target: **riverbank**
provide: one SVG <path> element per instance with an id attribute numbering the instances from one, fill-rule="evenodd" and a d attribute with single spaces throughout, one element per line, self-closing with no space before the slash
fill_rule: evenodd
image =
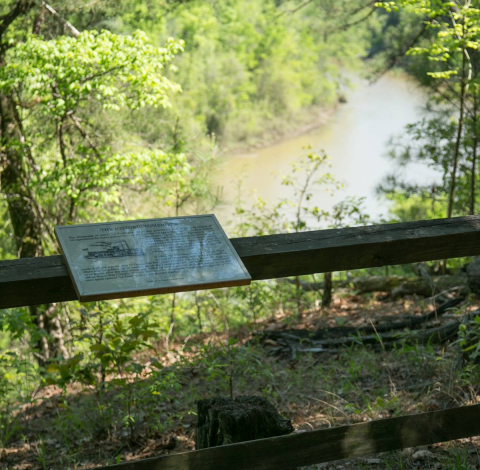
<path id="1" fill-rule="evenodd" d="M 252 138 L 253 142 L 246 145 L 239 142 L 229 143 L 222 147 L 222 152 L 229 156 L 241 155 L 256 150 L 260 150 L 271 146 L 280 144 L 284 141 L 298 137 L 311 132 L 326 124 L 345 102 L 340 100 L 340 98 L 344 99 L 343 94 L 336 103 L 330 107 L 324 106 L 317 106 L 304 109 L 298 112 L 294 117 L 271 123 L 268 129 L 257 138 Z"/>

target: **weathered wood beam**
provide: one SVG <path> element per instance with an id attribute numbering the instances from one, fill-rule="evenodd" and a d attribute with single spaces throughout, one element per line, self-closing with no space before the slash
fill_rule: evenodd
<path id="1" fill-rule="evenodd" d="M 107 470 L 288 470 L 296 467 L 305 466 L 349 458 L 367 456 L 389 451 L 431 444 L 480 435 L 480 405 L 473 405 L 446 410 L 373 421 L 364 423 L 247 442 L 228 445 L 173 455 L 119 464 L 101 468 Z"/>
<path id="2" fill-rule="evenodd" d="M 233 239 L 232 243 L 254 279 L 262 279 L 375 267 L 475 255 L 480 255 L 480 216 L 466 217 L 371 226 L 256 237 Z"/>
<path id="3" fill-rule="evenodd" d="M 254 280 L 261 280 L 300 275 L 374 267 L 476 255 L 480 255 L 480 216 L 465 217 L 361 227 L 231 239 L 232 243 Z M 0 262 L 0 308 L 5 308 L 63 301 L 75 300 L 76 296 L 62 256 L 25 259 Z"/>

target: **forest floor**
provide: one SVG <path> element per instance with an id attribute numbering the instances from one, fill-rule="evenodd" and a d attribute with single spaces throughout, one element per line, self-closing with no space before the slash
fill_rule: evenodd
<path id="1" fill-rule="evenodd" d="M 480 402 L 480 385 L 476 368 L 463 364 L 459 347 L 456 343 L 416 345 L 403 342 L 390 349 L 353 345 L 331 353 L 273 356 L 266 344 L 241 347 L 263 330 L 280 330 L 290 328 L 313 330 L 341 325 L 362 326 L 381 321 L 388 317 L 398 318 L 405 314 L 418 315 L 429 312 L 433 306 L 421 299 L 407 298 L 397 301 L 380 301 L 377 295 L 356 296 L 346 293 L 335 297 L 331 308 L 308 310 L 299 315 L 278 311 L 268 319 L 229 334 L 240 339 L 223 357 L 214 348 L 201 350 L 202 361 L 184 361 L 187 355 L 194 359 L 197 348 L 229 343 L 227 334 L 201 334 L 187 338 L 178 338 L 167 346 L 163 340 L 158 343 L 158 351 L 165 359 L 165 370 L 173 370 L 177 381 L 169 389 L 168 376 L 163 375 L 163 392 L 152 392 L 152 383 L 148 378 L 135 380 L 135 393 L 129 388 L 116 389 L 114 377 L 110 378 L 110 388 L 102 393 L 92 387 L 70 386 L 63 390 L 53 386 L 42 388 L 31 403 L 22 407 L 16 418 L 18 427 L 0 453 L 0 468 L 24 470 L 43 469 L 83 469 L 194 449 L 196 399 L 228 394 L 231 377 L 234 395 L 261 394 L 273 402 L 282 415 L 289 418 L 298 432 L 434 410 Z M 314 466 L 307 469 L 452 469 L 462 470 L 480 468 L 480 439 L 472 438 L 443 444 Z M 460 314 L 453 310 L 434 323 L 447 322 Z M 225 357 L 233 358 L 228 369 L 224 369 Z M 151 402 L 151 393 L 158 393 L 158 400 Z M 146 368 L 149 360 L 145 355 Z"/>

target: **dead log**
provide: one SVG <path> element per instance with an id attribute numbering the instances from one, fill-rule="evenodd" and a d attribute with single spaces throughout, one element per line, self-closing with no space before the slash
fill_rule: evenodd
<path id="1" fill-rule="evenodd" d="M 447 275 L 432 277 L 433 284 L 424 278 L 413 278 L 404 282 L 396 288 L 391 291 L 391 296 L 395 298 L 407 295 L 418 295 L 428 297 L 437 292 L 446 291 L 458 288 L 459 295 L 464 296 L 468 295 L 470 291 L 468 284 L 468 279 L 465 273 L 460 273 L 456 275 Z"/>
<path id="2" fill-rule="evenodd" d="M 331 282 L 334 288 L 342 287 L 347 287 L 351 284 L 358 293 L 381 292 L 391 292 L 396 287 L 410 278 L 398 276 L 367 276 L 356 278 L 350 281 L 346 280 L 335 280 Z M 325 282 L 308 282 L 303 280 L 299 280 L 299 284 L 301 289 L 306 292 L 323 290 L 325 286 Z M 296 284 L 296 280 L 286 278 L 281 281 L 292 284 Z"/>
<path id="3" fill-rule="evenodd" d="M 383 332 L 377 331 L 372 334 L 360 334 L 359 329 L 347 330 L 351 336 L 347 336 L 345 329 L 337 330 L 337 334 L 343 331 L 343 336 L 337 337 L 325 337 L 318 339 L 319 335 L 316 331 L 308 337 L 308 331 L 303 330 L 283 332 L 279 331 L 265 333 L 264 343 L 268 341 L 276 346 L 275 353 L 290 353 L 292 358 L 296 357 L 297 353 L 306 352 L 314 353 L 329 352 L 338 352 L 338 348 L 358 344 L 382 345 L 388 348 L 401 341 L 424 344 L 429 342 L 434 343 L 440 343 L 446 341 L 456 334 L 461 323 L 469 321 L 480 314 L 480 310 L 476 310 L 459 319 L 440 326 L 418 330 L 391 331 Z M 432 313 L 424 316 L 433 319 Z"/>
<path id="4" fill-rule="evenodd" d="M 309 282 L 299 279 L 298 282 L 300 289 L 307 292 L 323 290 L 325 285 L 323 281 L 321 282 Z M 334 280 L 332 283 L 333 287 L 344 287 L 348 286 L 349 282 L 345 281 Z M 279 279 L 279 281 L 284 282 L 291 284 L 297 285 L 296 279 L 283 278 L 285 279 Z"/>
<path id="5" fill-rule="evenodd" d="M 398 276 L 369 276 L 367 277 L 360 277 L 353 280 L 353 286 L 360 294 L 364 293 L 377 292 L 390 292 L 394 289 L 398 287 L 409 278 Z"/>
<path id="6" fill-rule="evenodd" d="M 358 278 L 353 281 L 353 285 L 359 294 L 371 292 L 385 292 L 389 293 L 395 298 L 407 295 L 418 295 L 426 297 L 431 297 L 435 292 L 447 291 L 458 287 L 459 294 L 463 296 L 469 294 L 468 279 L 466 274 L 462 272 L 456 275 L 446 275 L 430 277 L 423 276 L 419 277 L 383 276 L 374 276 L 363 278 Z"/>
<path id="7" fill-rule="evenodd" d="M 370 344 L 376 345 L 382 343 L 386 346 L 393 346 L 393 343 L 404 341 L 411 343 L 417 342 L 423 344 L 430 342 L 433 343 L 440 343 L 452 337 L 458 330 L 461 321 L 453 321 L 442 326 L 421 330 L 407 330 L 404 332 L 390 332 L 378 334 L 354 337 L 350 337 L 330 340 L 318 341 L 313 342 L 313 347 L 322 347 L 327 348 L 333 346 L 350 346 L 354 344 Z"/>
<path id="8" fill-rule="evenodd" d="M 382 333 L 394 330 L 405 329 L 413 329 L 427 322 L 438 318 L 451 309 L 462 303 L 466 299 L 463 297 L 448 300 L 433 311 L 420 316 L 411 315 L 402 317 L 401 321 L 389 321 L 371 326 L 354 327 L 342 326 L 320 329 L 314 331 L 293 329 L 277 331 L 265 331 L 261 333 L 265 338 L 273 339 L 284 338 L 296 341 L 317 340 L 333 338 L 340 338 L 350 335 Z"/>
<path id="9" fill-rule="evenodd" d="M 282 417 L 275 408 L 267 399 L 257 396 L 241 396 L 234 399 L 219 397 L 198 401 L 197 406 L 198 416 L 197 414 L 196 450 L 241 442 L 279 436 L 292 433 L 294 429 L 290 421 Z"/>

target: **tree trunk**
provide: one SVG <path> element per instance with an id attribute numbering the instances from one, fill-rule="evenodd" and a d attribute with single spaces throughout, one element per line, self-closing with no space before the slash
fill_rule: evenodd
<path id="1" fill-rule="evenodd" d="M 6 198 L 17 250 L 17 255 L 21 258 L 43 256 L 40 224 L 34 207 L 32 194 L 28 186 L 27 175 L 25 171 L 25 158 L 28 153 L 23 134 L 21 123 L 13 99 L 9 96 L 1 96 L 0 101 L 0 115 L 2 158 L 2 164 L 3 170 L 0 175 L 0 181 L 2 192 Z"/>
<path id="2" fill-rule="evenodd" d="M 465 73 L 466 61 L 466 52 L 464 46 L 462 49 L 462 62 L 461 79 L 460 102 L 460 113 L 456 140 L 455 145 L 454 160 L 451 178 L 450 190 L 449 195 L 447 216 L 448 218 L 452 217 L 456 182 L 456 176 L 458 165 L 462 135 L 464 120 L 465 103 L 466 85 Z"/>
<path id="3" fill-rule="evenodd" d="M 203 329 L 201 317 L 201 308 L 198 293 L 198 291 L 195 291 L 195 299 L 197 314 L 198 325 L 200 333 L 202 333 Z"/>
<path id="4" fill-rule="evenodd" d="M 474 216 L 475 212 L 475 202 L 476 196 L 475 192 L 476 182 L 476 172 L 477 158 L 478 136 L 477 122 L 478 104 L 478 97 L 476 92 L 474 90 L 473 103 L 473 113 L 472 122 L 473 132 L 472 155 L 471 180 L 471 186 L 470 209 L 469 214 Z"/>
<path id="5" fill-rule="evenodd" d="M 326 307 L 330 306 L 332 298 L 332 273 L 330 272 L 324 274 L 324 285 L 322 301 L 322 307 Z"/>
<path id="6" fill-rule="evenodd" d="M 302 308 L 301 297 L 300 284 L 300 280 L 299 276 L 296 276 L 295 280 L 296 286 L 296 294 L 297 310 L 299 316 L 301 313 Z"/>
<path id="7" fill-rule="evenodd" d="M 43 256 L 41 221 L 29 183 L 29 172 L 35 171 L 35 166 L 26 142 L 21 119 L 13 94 L 0 95 L 0 191 L 6 199 L 18 258 Z M 31 318 L 38 328 L 38 338 L 37 343 L 39 364 L 44 364 L 49 358 L 61 355 L 68 359 L 68 352 L 64 344 L 63 328 L 57 313 L 55 304 L 41 306 L 29 307 Z M 8 31 L 16 20 L 24 17 L 36 6 L 32 0 L 18 0 L 12 4 L 10 11 L 2 16 L 0 23 L 0 67 L 5 66 L 5 52 L 8 47 L 5 40 Z M 42 7 L 35 19 L 32 30 L 36 34 L 43 20 L 44 8 Z"/>
<path id="8" fill-rule="evenodd" d="M 33 165 L 25 140 L 21 121 L 13 97 L 4 94 L 0 99 L 1 160 L 2 168 L 0 175 L 0 188 L 6 199 L 18 257 L 22 258 L 43 256 L 41 221 L 35 208 L 34 197 L 29 187 L 26 165 Z M 43 365 L 48 359 L 60 355 L 68 359 L 68 353 L 64 344 L 63 329 L 54 304 L 50 305 L 30 307 L 30 314 L 40 333 L 37 343 L 39 364 Z"/>

